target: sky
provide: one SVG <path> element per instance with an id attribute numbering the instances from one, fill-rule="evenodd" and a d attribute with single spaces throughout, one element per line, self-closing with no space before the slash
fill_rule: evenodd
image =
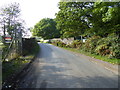
<path id="1" fill-rule="evenodd" d="M 32 27 L 38 22 L 42 19 L 45 18 L 55 18 L 55 13 L 57 13 L 59 11 L 58 6 L 58 2 L 61 0 L 0 0 L 0 8 L 7 5 L 15 2 L 20 3 L 21 15 L 21 19 L 25 20 L 26 24 L 27 29 L 28 28 Z"/>

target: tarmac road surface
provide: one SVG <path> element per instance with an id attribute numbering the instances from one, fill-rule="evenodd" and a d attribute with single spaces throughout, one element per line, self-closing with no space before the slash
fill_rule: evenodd
<path id="1" fill-rule="evenodd" d="M 68 51 L 58 47 L 48 44 L 39 43 L 39 44 L 41 48 L 39 53 L 37 57 L 30 67 L 29 70 L 29 71 L 22 81 L 21 82 L 19 86 L 21 88 L 118 88 L 118 75 L 115 74 L 101 66 L 98 65 L 82 57 L 76 55 Z"/>

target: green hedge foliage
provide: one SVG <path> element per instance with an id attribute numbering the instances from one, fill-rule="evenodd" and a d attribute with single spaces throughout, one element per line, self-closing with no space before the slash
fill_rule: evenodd
<path id="1" fill-rule="evenodd" d="M 66 44 L 60 41 L 54 41 L 53 43 L 58 46 L 62 47 L 66 47 L 75 48 L 82 50 L 86 52 L 90 52 L 89 53 L 103 56 L 107 56 L 109 58 L 118 58 L 119 60 L 120 56 L 120 41 L 119 36 L 118 38 L 115 34 L 111 34 L 109 35 L 107 36 L 109 37 L 105 37 L 103 38 L 99 36 L 93 36 L 87 39 L 85 43 L 84 43 L 80 40 L 76 40 L 71 43 L 70 45 L 66 45 Z"/>
<path id="2" fill-rule="evenodd" d="M 22 55 L 25 56 L 30 54 L 34 54 L 38 52 L 39 50 L 39 46 L 35 38 L 23 38 L 22 42 L 23 40 L 22 47 L 22 53 L 23 51 Z"/>
<path id="3" fill-rule="evenodd" d="M 74 40 L 70 45 L 71 48 L 78 48 L 79 49 L 82 45 L 83 44 L 82 41 L 78 40 Z"/>
<path id="4" fill-rule="evenodd" d="M 52 44 L 60 47 L 70 47 L 70 46 L 66 44 L 59 40 L 55 40 L 51 42 Z"/>

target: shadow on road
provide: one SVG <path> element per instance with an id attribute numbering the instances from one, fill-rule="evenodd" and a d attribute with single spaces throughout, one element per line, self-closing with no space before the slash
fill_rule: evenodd
<path id="1" fill-rule="evenodd" d="M 118 79 L 116 75 L 109 76 L 109 72 L 108 75 L 98 71 L 98 73 L 93 73 L 88 74 L 87 71 L 87 69 L 83 69 L 81 70 L 80 68 L 73 70 L 72 68 L 76 67 L 74 66 L 70 66 L 68 61 L 66 61 L 66 58 L 65 58 L 63 53 L 60 54 L 58 54 L 62 56 L 57 56 L 53 55 L 57 52 L 53 53 L 54 50 L 46 45 L 41 45 L 42 48 L 41 49 L 40 54 L 39 54 L 37 59 L 35 60 L 31 66 L 30 71 L 25 77 L 21 83 L 20 84 L 20 88 L 118 88 Z M 95 67 L 94 69 L 96 69 Z M 92 72 L 92 68 L 91 71 Z M 61 57 L 63 58 L 60 58 Z"/>

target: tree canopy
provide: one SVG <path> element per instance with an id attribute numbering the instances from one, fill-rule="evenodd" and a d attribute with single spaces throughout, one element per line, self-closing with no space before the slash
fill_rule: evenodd
<path id="1" fill-rule="evenodd" d="M 68 37 L 81 36 L 79 35 L 84 34 L 85 30 L 87 30 L 89 27 L 87 22 L 86 21 L 85 12 L 85 8 L 89 8 L 88 4 L 90 3 L 76 2 L 60 2 L 59 4 L 59 8 L 60 10 L 56 15 L 57 28 L 61 30 L 61 34 L 63 34 L 63 37 Z"/>
<path id="2" fill-rule="evenodd" d="M 90 12 L 91 16 L 92 17 L 88 17 L 88 20 L 92 23 L 91 34 L 92 32 L 96 35 L 105 36 L 109 34 L 110 33 L 115 33 L 117 34 L 120 23 L 118 19 L 120 18 L 120 12 L 119 7 L 120 9 L 120 3 L 116 2 L 95 2 L 93 7 Z"/>
<path id="3" fill-rule="evenodd" d="M 45 39 L 50 39 L 60 37 L 60 34 L 58 29 L 56 29 L 56 23 L 54 19 L 47 18 L 43 18 L 45 19 L 40 20 L 34 27 L 32 30 L 32 32 L 33 36 L 37 36 L 41 37 Z"/>
<path id="4" fill-rule="evenodd" d="M 13 37 L 15 33 L 19 32 L 18 28 L 21 28 L 21 31 L 24 27 L 23 26 L 23 20 L 19 18 L 20 14 L 20 10 L 21 11 L 19 7 L 19 3 L 12 3 L 6 6 L 1 8 L 0 13 L 0 20 L 2 28 L 5 28 L 3 29 L 4 35 L 5 38 L 6 31 L 10 36 L 11 34 L 11 37 Z"/>
<path id="5" fill-rule="evenodd" d="M 90 35 L 90 36 L 94 35 L 98 35 L 104 37 L 111 33 L 116 33 L 118 35 L 119 32 L 120 34 L 120 21 L 118 20 L 120 17 L 120 3 L 118 2 L 85 2 L 59 2 L 59 6 L 58 4 L 60 10 L 56 15 L 57 28 L 59 29 L 63 37 L 74 37 L 82 35 Z"/>

